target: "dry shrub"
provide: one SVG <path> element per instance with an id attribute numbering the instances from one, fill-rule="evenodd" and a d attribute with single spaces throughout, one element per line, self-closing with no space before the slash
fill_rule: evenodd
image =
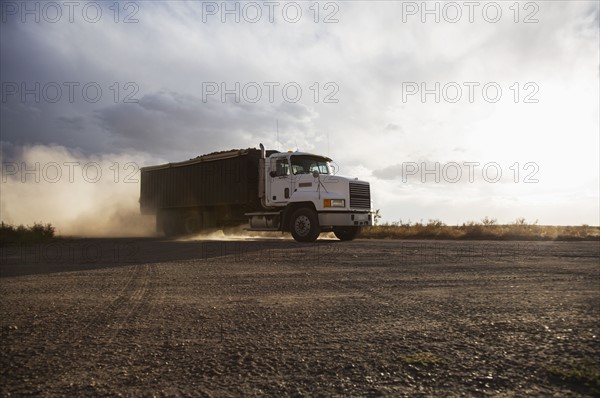
<path id="1" fill-rule="evenodd" d="M 0 246 L 4 246 L 8 243 L 31 244 L 46 242 L 54 238 L 55 228 L 50 224 L 43 225 L 42 223 L 35 223 L 31 226 L 25 226 L 23 225 L 15 226 L 1 222 L 0 225 Z"/>
<path id="2" fill-rule="evenodd" d="M 491 240 L 600 240 L 600 228 L 587 225 L 577 226 L 549 226 L 537 225 L 537 220 L 530 224 L 523 218 L 517 218 L 514 223 L 502 225 L 497 224 L 497 220 L 486 217 L 480 222 L 472 221 L 455 226 L 449 226 L 438 220 L 431 220 L 426 224 L 419 222 L 413 223 L 409 221 L 405 223 L 401 220 L 397 222 L 364 228 L 361 234 L 361 238 L 382 239 L 468 239 Z"/>

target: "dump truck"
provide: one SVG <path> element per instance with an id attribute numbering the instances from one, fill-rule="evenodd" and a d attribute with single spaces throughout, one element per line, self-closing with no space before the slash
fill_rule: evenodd
<path id="1" fill-rule="evenodd" d="M 261 143 L 259 149 L 253 148 L 212 153 L 181 162 L 145 167 L 141 169 L 140 207 L 142 214 L 155 215 L 157 231 L 169 236 L 198 233 L 206 229 L 246 225 L 249 231 L 275 231 L 290 232 L 295 240 L 301 242 L 314 242 L 322 232 L 332 232 L 341 240 L 352 240 L 358 235 L 362 227 L 372 225 L 373 221 L 370 187 L 368 182 L 336 175 L 330 157 L 296 151 L 281 152 L 273 150 L 267 151 Z"/>

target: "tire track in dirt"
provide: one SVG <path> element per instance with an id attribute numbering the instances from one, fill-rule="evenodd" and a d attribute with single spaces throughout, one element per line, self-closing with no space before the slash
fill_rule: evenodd
<path id="1" fill-rule="evenodd" d="M 165 298 L 164 287 L 160 282 L 157 264 L 138 264 L 130 267 L 121 285 L 114 287 L 118 292 L 115 297 L 106 304 L 98 306 L 93 315 L 73 323 L 58 345 L 57 351 L 64 351 L 65 355 L 71 356 L 70 365 L 64 367 L 58 371 L 54 370 L 56 377 L 48 377 L 47 380 L 56 380 L 47 388 L 51 390 L 62 391 L 69 389 L 74 392 L 80 392 L 93 387 L 93 376 L 91 383 L 88 377 L 97 373 L 98 369 L 111 367 L 124 358 L 128 358 L 127 353 L 136 349 L 136 335 L 144 325 L 148 323 L 154 308 Z"/>
<path id="2" fill-rule="evenodd" d="M 30 348 L 36 352 L 43 352 L 43 358 L 38 355 L 31 355 L 26 358 L 19 352 L 15 352 L 14 356 L 7 356 L 4 360 L 13 366 L 3 368 L 3 377 L 10 378 L 13 372 L 41 375 L 46 381 L 40 391 L 50 392 L 55 389 L 60 390 L 82 378 L 86 367 L 91 367 L 98 358 L 90 358 L 86 355 L 92 345 L 99 346 L 106 352 L 110 352 L 116 341 L 126 329 L 128 325 L 134 324 L 138 318 L 148 318 L 155 305 L 165 298 L 164 289 L 159 280 L 156 264 L 138 264 L 121 268 L 126 271 L 121 278 L 115 278 L 109 286 L 117 293 L 107 302 L 93 303 L 95 297 L 89 295 L 84 304 L 90 309 L 81 315 L 76 309 L 81 303 L 75 302 L 64 310 L 64 314 L 76 314 L 49 329 L 42 341 L 38 341 L 35 347 Z M 60 366 L 51 366 L 49 362 L 59 362 Z M 26 369 L 25 373 L 18 370 Z M 130 339 L 122 339 L 126 342 Z M 14 393 L 19 393 L 17 389 Z"/>
<path id="3" fill-rule="evenodd" d="M 106 305 L 100 307 L 86 319 L 82 319 L 71 327 L 69 331 L 70 336 L 69 340 L 74 340 L 89 337 L 105 337 L 110 342 L 124 323 L 144 303 L 140 300 L 148 289 L 149 278 L 148 275 L 153 267 L 150 265 L 136 265 L 131 267 L 123 283 L 114 298 Z M 95 334 L 92 336 L 87 336 L 91 333 Z"/>
<path id="4" fill-rule="evenodd" d="M 106 346 L 111 345 L 123 330 L 137 317 L 142 314 L 147 314 L 151 312 L 152 303 L 150 299 L 152 293 L 149 287 L 152 278 L 151 275 L 156 273 L 154 266 L 148 265 L 136 265 L 133 277 L 127 283 L 121 293 L 98 317 L 88 324 L 86 328 L 95 327 L 102 332 L 97 336 L 104 340 Z"/>
<path id="5" fill-rule="evenodd" d="M 165 294 L 164 286 L 161 284 L 157 264 L 140 264 L 132 267 L 125 282 L 116 297 L 107 305 L 103 308 L 98 308 L 98 313 L 88 320 L 83 320 L 84 326 L 73 330 L 74 334 L 85 337 L 92 332 L 95 340 L 99 340 L 105 345 L 110 345 L 122 334 L 138 323 L 143 322 L 158 304 L 164 300 Z"/>

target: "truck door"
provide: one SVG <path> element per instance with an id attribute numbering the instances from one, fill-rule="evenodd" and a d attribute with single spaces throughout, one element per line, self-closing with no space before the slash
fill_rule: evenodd
<path id="1" fill-rule="evenodd" d="M 269 196 L 268 201 L 272 203 L 287 203 L 292 193 L 292 188 L 289 163 L 287 158 L 276 158 L 271 160 L 271 170 L 268 177 L 270 180 Z"/>

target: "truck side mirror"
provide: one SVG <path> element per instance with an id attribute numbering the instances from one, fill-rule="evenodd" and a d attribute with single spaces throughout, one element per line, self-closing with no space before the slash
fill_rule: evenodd
<path id="1" fill-rule="evenodd" d="M 269 177 L 273 177 L 273 178 L 277 176 L 277 175 L 276 171 L 270 171 L 269 175 L 271 176 Z"/>
<path id="2" fill-rule="evenodd" d="M 314 170 L 312 174 L 314 178 L 318 178 L 319 176 L 319 172 L 318 170 Z"/>

